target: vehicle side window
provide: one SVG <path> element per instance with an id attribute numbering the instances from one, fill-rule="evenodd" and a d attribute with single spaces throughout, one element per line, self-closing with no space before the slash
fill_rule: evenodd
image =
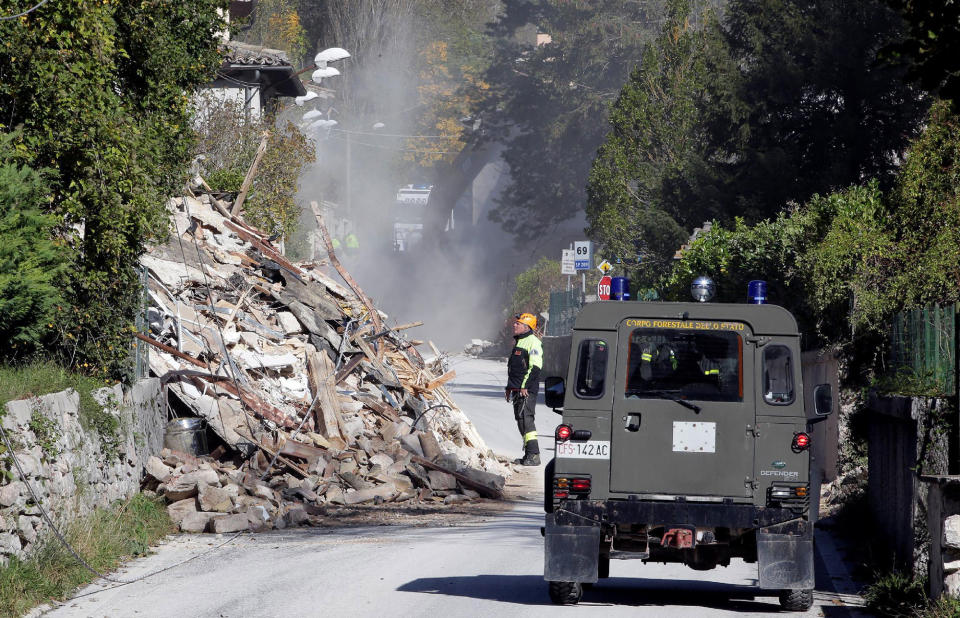
<path id="1" fill-rule="evenodd" d="M 769 345 L 764 348 L 763 359 L 763 394 L 765 402 L 776 405 L 784 405 L 792 403 L 795 397 L 794 379 L 792 363 L 792 356 L 789 348 L 782 345 Z"/>
<path id="2" fill-rule="evenodd" d="M 596 339 L 587 339 L 580 343 L 577 362 L 575 390 L 575 395 L 582 399 L 598 399 L 603 396 L 606 378 L 608 355 L 608 346 L 605 341 Z"/>

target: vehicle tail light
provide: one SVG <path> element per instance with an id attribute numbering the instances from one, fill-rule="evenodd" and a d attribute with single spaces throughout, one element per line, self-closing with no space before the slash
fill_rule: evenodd
<path id="1" fill-rule="evenodd" d="M 809 486 L 805 484 L 774 483 L 767 491 L 767 504 L 771 506 L 776 505 L 787 507 L 804 507 L 808 504 L 809 492 Z"/>
<path id="2" fill-rule="evenodd" d="M 561 424 L 556 428 L 555 433 L 555 440 L 558 442 L 565 442 L 570 439 L 573 434 L 573 429 L 569 425 Z"/>
<path id="3" fill-rule="evenodd" d="M 572 479 L 571 486 L 571 491 L 578 493 L 589 493 L 591 486 L 591 480 L 582 478 L 576 478 Z"/>
<path id="4" fill-rule="evenodd" d="M 591 479 L 588 477 L 555 477 L 553 484 L 553 497 L 558 500 L 571 498 L 575 499 L 584 498 L 590 493 L 591 487 Z"/>
<path id="5" fill-rule="evenodd" d="M 811 442 L 810 436 L 804 432 L 799 432 L 794 435 L 791 447 L 793 451 L 798 453 L 809 449 Z"/>

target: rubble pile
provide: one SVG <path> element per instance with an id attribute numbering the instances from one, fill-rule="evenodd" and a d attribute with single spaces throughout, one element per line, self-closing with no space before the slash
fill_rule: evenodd
<path id="1" fill-rule="evenodd" d="M 336 258 L 318 212 L 320 227 L 329 247 L 329 263 L 291 264 L 273 244 L 272 239 L 231 212 L 231 204 L 203 190 L 200 178 L 190 195 L 172 199 L 168 205 L 177 230 L 168 243 L 153 248 L 141 261 L 148 274 L 149 326 L 138 338 L 151 346 L 149 365 L 166 390 L 171 416 L 199 415 L 222 441 L 207 458 L 169 450 L 146 467 L 151 488 L 166 496 L 171 513 L 184 531 L 219 531 L 298 524 L 323 515 L 321 506 L 423 500 L 450 503 L 474 498 L 500 496 L 508 468 L 487 448 L 472 424 L 442 386 L 455 375 L 434 345 L 425 359 L 404 333 L 419 323 L 391 327 Z M 346 286 L 333 279 L 339 273 Z"/>

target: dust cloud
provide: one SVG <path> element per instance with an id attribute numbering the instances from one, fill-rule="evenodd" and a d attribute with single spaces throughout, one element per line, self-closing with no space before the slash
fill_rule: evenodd
<path id="1" fill-rule="evenodd" d="M 306 131 L 316 145 L 317 161 L 302 172 L 298 200 L 303 207 L 300 229 L 306 254 L 298 257 L 321 259 L 327 256 L 322 244 L 309 241 L 317 226 L 308 202 L 322 203 L 328 229 L 342 244 L 349 233 L 355 234 L 360 248 L 352 251 L 342 245 L 337 254 L 379 309 L 387 313 L 391 325 L 423 320 L 424 326 L 407 332 L 412 339 L 431 340 L 447 352 L 458 352 L 473 338 L 496 340 L 507 321 L 506 311 L 516 275 L 544 255 L 559 259 L 560 249 L 582 234 L 583 218 L 528 245 L 520 247 L 487 216 L 509 179 L 509 170 L 499 155 L 502 145 L 489 145 L 484 166 L 474 166 L 466 179 L 450 177 L 456 169 L 441 175 L 431 169 L 420 169 L 410 161 L 410 135 L 416 133 L 417 113 L 423 104 L 411 73 L 416 65 L 416 38 L 399 23 L 388 47 L 372 53 L 347 48 L 354 56 L 338 66 L 342 75 L 322 83 L 334 91 L 331 99 L 320 98 L 285 113 L 298 125 L 311 124 L 300 120 L 307 110 L 319 110 L 325 119 L 338 121 L 335 126 Z M 443 183 L 463 183 L 467 188 L 450 213 L 439 210 L 435 198 L 428 205 L 432 215 L 447 221 L 445 226 L 432 226 L 425 222 L 423 239 L 400 252 L 395 245 L 394 222 L 400 211 L 397 205 L 397 190 L 408 185 L 434 186 L 433 195 Z M 452 140 L 436 137 L 425 147 L 447 152 Z M 425 148 L 422 141 L 412 148 Z"/>

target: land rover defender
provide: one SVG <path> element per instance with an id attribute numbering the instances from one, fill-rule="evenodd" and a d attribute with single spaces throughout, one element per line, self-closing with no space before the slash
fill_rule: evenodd
<path id="1" fill-rule="evenodd" d="M 700 571 L 728 565 L 733 557 L 758 565 L 758 588 L 776 591 L 785 610 L 806 610 L 811 606 L 814 583 L 813 530 L 819 499 L 810 477 L 811 424 L 823 419 L 832 409 L 831 385 L 803 386 L 800 368 L 800 339 L 795 319 L 785 308 L 767 304 L 633 302 L 603 302 L 586 305 L 575 321 L 566 376 L 545 379 L 546 404 L 564 416 L 556 431 L 556 456 L 545 468 L 545 576 L 553 603 L 577 604 L 584 586 L 609 576 L 610 559 L 632 558 L 656 562 L 678 562 Z M 813 398 L 815 412 L 805 413 L 804 398 Z"/>

